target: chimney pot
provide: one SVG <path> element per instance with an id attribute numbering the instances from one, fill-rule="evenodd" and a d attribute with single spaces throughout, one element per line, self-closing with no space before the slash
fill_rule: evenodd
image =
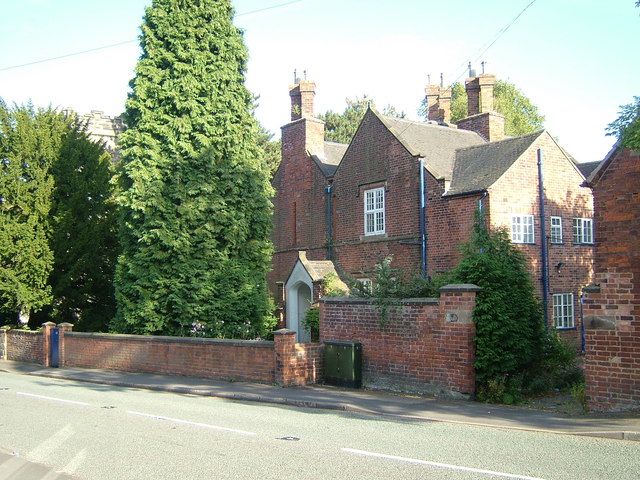
<path id="1" fill-rule="evenodd" d="M 313 118 L 314 114 L 313 103 L 314 105 L 315 89 L 315 83 L 311 80 L 299 80 L 293 85 L 289 87 L 289 93 L 291 100 L 291 120 L 293 121 L 302 118 Z"/>

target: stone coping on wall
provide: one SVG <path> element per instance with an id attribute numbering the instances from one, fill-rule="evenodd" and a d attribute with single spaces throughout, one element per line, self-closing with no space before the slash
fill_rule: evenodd
<path id="1" fill-rule="evenodd" d="M 5 327 L 7 328 L 3 327 L 0 329 L 6 332 L 10 332 L 12 334 L 16 333 L 33 334 L 37 334 L 42 335 L 42 329 L 40 328 L 36 330 L 27 330 L 17 327 L 19 328 L 14 328 L 7 326 Z"/>
<path id="2" fill-rule="evenodd" d="M 109 340 L 139 342 L 162 343 L 210 344 L 216 344 L 224 346 L 256 347 L 267 348 L 274 348 L 274 342 L 263 340 L 250 340 L 222 339 L 198 337 L 179 337 L 163 336 L 141 335 L 118 334 L 75 332 L 67 332 L 64 336 L 75 337 L 92 338 Z"/>
<path id="3" fill-rule="evenodd" d="M 449 284 L 440 288 L 439 290 L 441 293 L 448 292 L 477 292 L 483 289 L 479 286 L 472 284 Z"/>
<path id="4" fill-rule="evenodd" d="M 340 303 L 363 304 L 374 304 L 375 299 L 371 298 L 353 297 L 324 297 L 319 300 L 324 303 Z M 406 299 L 399 299 L 397 304 L 404 305 L 436 305 L 440 302 L 438 298 L 408 298 Z"/>

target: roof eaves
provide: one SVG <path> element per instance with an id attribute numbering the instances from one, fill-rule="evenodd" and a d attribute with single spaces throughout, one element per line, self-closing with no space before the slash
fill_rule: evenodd
<path id="1" fill-rule="evenodd" d="M 576 164 L 576 161 L 573 156 L 568 153 L 557 141 L 554 137 L 546 128 L 543 132 L 547 134 L 563 154 L 565 157 L 579 174 L 583 178 L 585 178 L 583 174 L 580 170 Z"/>
<path id="2" fill-rule="evenodd" d="M 622 146 L 620 141 L 618 140 L 612 147 L 605 157 L 591 174 L 585 181 L 586 185 L 590 187 L 597 183 L 604 172 L 616 154 Z"/>
<path id="3" fill-rule="evenodd" d="M 488 192 L 488 188 L 482 188 L 480 189 L 475 189 L 467 191 L 463 191 L 455 192 L 451 193 L 451 191 L 445 192 L 442 196 L 442 197 L 451 198 L 463 196 L 476 194 L 479 193 L 484 193 Z"/>

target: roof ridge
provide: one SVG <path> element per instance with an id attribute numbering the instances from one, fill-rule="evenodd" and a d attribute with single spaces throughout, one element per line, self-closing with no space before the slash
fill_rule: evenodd
<path id="1" fill-rule="evenodd" d="M 513 137 L 509 137 L 499 140 L 492 141 L 481 144 L 464 147 L 455 150 L 458 151 L 467 150 L 476 148 L 480 148 L 495 145 L 499 143 L 503 143 L 511 141 L 526 139 L 528 137 L 536 138 L 542 134 L 547 130 L 545 129 L 541 129 L 534 132 L 527 134 L 519 136 Z"/>
<path id="2" fill-rule="evenodd" d="M 405 118 L 391 116 L 382 114 L 376 110 L 375 113 L 380 117 L 393 121 L 403 122 L 411 124 L 420 126 L 424 126 L 443 129 L 456 132 L 460 132 L 465 134 L 478 135 L 474 131 L 456 128 L 449 125 L 444 125 L 432 120 L 427 121 L 417 120 L 413 120 Z"/>

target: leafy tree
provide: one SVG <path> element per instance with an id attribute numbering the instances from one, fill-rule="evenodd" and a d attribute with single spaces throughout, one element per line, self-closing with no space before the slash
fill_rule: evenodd
<path id="1" fill-rule="evenodd" d="M 607 135 L 614 135 L 621 141 L 624 146 L 634 149 L 640 149 L 640 97 L 636 96 L 633 102 L 629 104 L 620 106 L 619 116 L 616 120 L 608 125 L 607 130 Z"/>
<path id="2" fill-rule="evenodd" d="M 47 280 L 53 266 L 53 255 L 49 245 L 50 231 L 49 219 L 53 181 L 48 171 L 59 154 L 60 142 L 66 124 L 63 117 L 51 109 L 35 110 L 31 105 L 9 108 L 0 100 L 0 213 L 0 300 L 0 304 L 5 312 L 18 313 L 21 322 L 26 324 L 32 311 L 37 311 L 51 301 L 51 290 Z"/>
<path id="3" fill-rule="evenodd" d="M 325 122 L 325 140 L 341 143 L 350 143 L 361 121 L 369 106 L 375 107 L 373 100 L 366 95 L 362 97 L 357 97 L 353 99 L 346 98 L 346 109 L 341 113 L 334 112 L 330 110 L 322 114 L 317 117 Z M 400 118 L 405 118 L 405 113 L 397 110 L 394 106 L 389 105 L 383 109 L 383 114 Z"/>
<path id="4" fill-rule="evenodd" d="M 115 314 L 115 300 L 113 282 L 117 252 L 117 230 L 115 204 L 113 200 L 113 188 L 110 182 L 112 174 L 111 157 L 100 144 L 90 140 L 80 124 L 70 123 L 63 137 L 59 158 L 52 164 L 51 173 L 55 183 L 52 208 L 50 216 L 52 228 L 51 248 L 54 255 L 54 268 L 50 278 L 53 296 L 53 303 L 49 313 L 55 322 L 71 321 L 78 331 L 106 331 L 108 324 Z"/>
<path id="5" fill-rule="evenodd" d="M 544 117 L 538 112 L 538 108 L 512 83 L 502 80 L 497 80 L 494 89 L 494 106 L 495 110 L 505 116 L 505 133 L 509 136 L 518 136 L 533 132 L 543 127 Z M 464 87 L 461 83 L 457 82 L 451 85 L 452 92 L 451 105 L 451 122 L 456 123 L 467 116 L 467 95 Z M 424 99 L 419 109 L 419 114 L 426 119 L 426 104 Z"/>
<path id="6" fill-rule="evenodd" d="M 258 127 L 252 115 L 253 98 L 244 85 L 247 55 L 241 32 L 232 22 L 233 12 L 230 0 L 155 0 L 146 11 L 142 27 L 141 44 L 142 51 L 126 107 L 126 119 L 129 129 L 121 135 L 122 167 L 120 174 L 120 239 L 123 250 L 116 267 L 117 315 L 111 326 L 114 331 L 148 334 L 199 335 L 249 338 L 265 334 L 274 323 L 266 287 L 266 276 L 272 251 L 269 239 L 271 224 L 271 189 L 266 166 L 257 143 Z"/>
<path id="7" fill-rule="evenodd" d="M 478 214 L 470 242 L 462 247 L 463 258 L 452 274 L 455 282 L 476 284 L 483 289 L 478 293 L 474 312 L 476 357 L 475 361 L 477 393 L 481 400 L 511 401 L 503 395 L 515 396 L 535 365 L 539 364 L 543 353 L 544 339 L 544 328 L 542 311 L 523 255 L 511 242 L 506 230 L 488 231 L 480 214 Z"/>
<path id="8" fill-rule="evenodd" d="M 281 140 L 272 140 L 275 135 L 260 125 L 257 140 L 258 145 L 263 151 L 263 160 L 266 164 L 271 178 L 273 177 L 281 161 Z"/>

